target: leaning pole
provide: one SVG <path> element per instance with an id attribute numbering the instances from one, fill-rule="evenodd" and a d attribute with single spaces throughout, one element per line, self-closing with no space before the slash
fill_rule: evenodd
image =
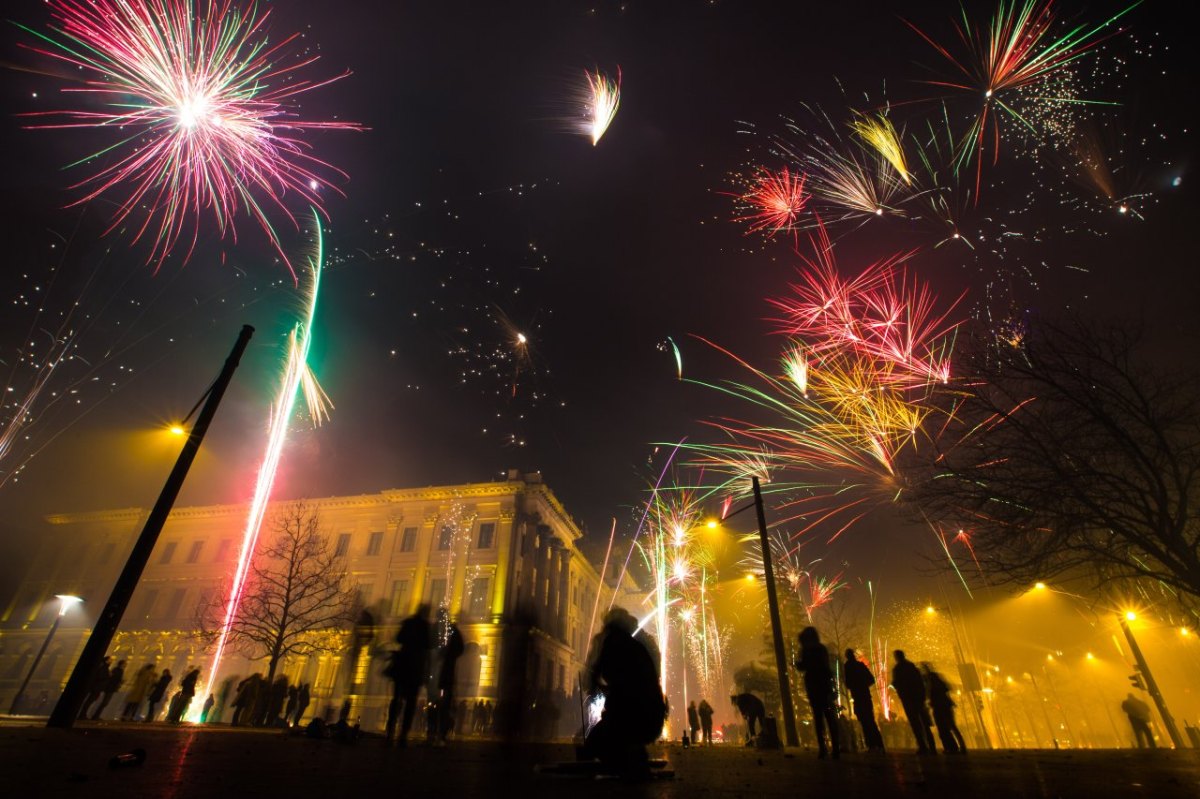
<path id="1" fill-rule="evenodd" d="M 193 427 L 128 559 L 48 720 L 47 727 L 70 728 L 78 715 L 87 693 L 91 676 L 107 651 L 210 424 L 254 331 L 253 327 L 244 325 L 219 375 L 207 392 L 207 397 Z"/>

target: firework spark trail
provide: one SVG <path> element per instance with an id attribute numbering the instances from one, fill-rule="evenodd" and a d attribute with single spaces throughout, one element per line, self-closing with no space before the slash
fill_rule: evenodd
<path id="1" fill-rule="evenodd" d="M 590 137 L 594 146 L 599 142 L 613 121 L 618 110 L 620 99 L 621 72 L 618 66 L 616 81 L 599 71 L 593 72 L 584 70 L 588 90 L 584 99 L 584 120 L 581 126 L 581 131 Z"/>
<path id="2" fill-rule="evenodd" d="M 259 470 L 221 628 L 211 666 L 204 695 L 211 694 L 217 677 L 231 624 L 238 611 L 272 491 L 297 398 L 302 394 L 302 386 L 312 378 L 307 361 L 312 342 L 313 326 L 319 293 L 324 254 L 322 233 L 319 214 L 313 209 L 313 222 L 316 228 L 316 251 L 310 258 L 311 284 L 307 291 L 303 320 L 296 323 L 289 335 L 287 356 L 278 394 L 273 404 L 269 421 L 267 447 Z M 309 410 L 315 424 L 328 415 L 328 409 L 320 402 Z M 319 400 L 325 395 L 318 387 L 315 397 Z"/>
<path id="3" fill-rule="evenodd" d="M 912 184 L 912 175 L 908 168 L 901 137 L 889 117 L 884 114 L 871 115 L 858 113 L 850 126 L 865 144 L 875 150 L 896 172 L 905 184 Z"/>
<path id="4" fill-rule="evenodd" d="M 976 162 L 975 195 L 979 194 L 985 148 L 991 147 L 993 164 L 998 160 L 1001 134 L 999 114 L 1004 114 L 1036 136 L 1041 134 L 1012 102 L 1012 95 L 1023 90 L 1037 100 L 1071 104 L 1086 104 L 1090 101 L 1070 96 L 1046 96 L 1040 94 L 1054 76 L 1095 48 L 1102 40 L 1118 33 L 1100 34 L 1140 4 L 1138 0 L 1098 25 L 1079 24 L 1060 33 L 1051 33 L 1057 25 L 1053 0 L 1000 0 L 997 11 L 985 29 L 969 20 L 964 7 L 961 23 L 953 23 L 957 37 L 967 52 L 964 58 L 957 58 L 948 46 L 939 43 L 931 36 L 906 19 L 905 23 L 951 64 L 957 77 L 926 81 L 931 85 L 966 93 L 979 99 L 979 110 L 960 145 L 956 169 L 972 160 Z"/>
<path id="5" fill-rule="evenodd" d="M 107 233 L 121 226 L 135 210 L 148 209 L 144 221 L 135 224 L 134 242 L 147 235 L 154 240 L 148 260 L 158 267 L 182 243 L 188 260 L 199 238 L 201 217 L 210 212 L 220 235 L 238 239 L 234 217 L 244 212 L 256 223 L 296 278 L 268 211 L 274 209 L 296 228 L 300 226 L 285 201 L 291 193 L 309 207 L 321 208 L 320 189 L 331 185 L 325 175 L 346 176 L 311 154 L 302 133 L 324 129 L 359 130 L 355 123 L 303 120 L 296 114 L 296 97 L 347 75 L 316 82 L 295 75 L 318 59 L 314 56 L 284 67 L 275 63 L 299 37 L 298 33 L 271 45 L 265 28 L 270 11 L 260 14 L 252 1 L 246 10 L 226 0 L 47 0 L 54 22 L 49 35 L 21 26 L 46 44 L 28 48 L 74 67 L 83 75 L 81 87 L 64 91 L 83 93 L 102 103 L 102 110 L 78 109 L 36 113 L 29 116 L 65 118 L 63 122 L 37 123 L 37 128 L 95 128 L 116 132 L 114 141 L 100 151 L 71 164 L 107 163 L 71 188 L 84 190 L 76 206 L 106 194 L 123 193 Z"/>

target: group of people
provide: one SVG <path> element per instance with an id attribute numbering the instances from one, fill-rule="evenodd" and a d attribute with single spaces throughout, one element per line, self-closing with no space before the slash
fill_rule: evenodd
<path id="1" fill-rule="evenodd" d="M 420 691 L 428 682 L 434 631 L 429 618 L 431 607 L 422 603 L 415 613 L 401 623 L 395 639 L 398 646 L 390 655 L 384 673 L 393 682 L 393 694 L 389 704 L 384 738 L 390 743 L 394 741 L 401 747 L 406 746 L 416 711 Z M 425 707 L 427 735 L 436 743 L 444 744 L 454 726 L 455 706 L 454 693 L 457 662 L 465 650 L 464 640 L 458 627 L 443 617 L 438 626 L 445 631 L 439 651 L 438 670 L 434 689 L 437 694 L 429 697 Z"/>
<path id="2" fill-rule="evenodd" d="M 291 727 L 298 726 L 311 702 L 311 687 L 310 683 L 290 684 L 286 676 L 278 676 L 272 681 L 260 674 L 254 673 L 237 682 L 233 704 L 234 711 L 231 721 L 232 726 L 258 726 Z M 219 721 L 222 715 L 227 697 L 236 678 L 230 678 L 223 683 L 215 719 Z"/>
<path id="3" fill-rule="evenodd" d="M 706 699 L 702 699 L 698 708 L 695 701 L 690 702 L 687 709 L 688 726 L 691 734 L 690 742 L 698 744 L 702 741 L 707 744 L 712 744 L 713 718 L 714 710 Z"/>
<path id="4" fill-rule="evenodd" d="M 967 752 L 965 741 L 956 723 L 951 685 L 926 662 L 919 668 L 905 657 L 903 650 L 895 650 L 891 684 L 899 698 L 916 741 L 919 753 L 937 753 L 932 731 L 935 725 L 944 751 L 948 754 Z M 831 757 L 837 760 L 843 748 L 841 719 L 837 702 L 837 692 L 829 653 L 815 628 L 810 626 L 799 633 L 800 653 L 793 666 L 803 674 L 804 687 L 812 713 L 819 758 Z M 859 721 L 867 750 L 881 753 L 885 750 L 884 739 L 877 721 L 871 694 L 876 679 L 866 664 L 858 659 L 853 649 L 846 649 L 842 683 L 850 697 L 854 714 Z M 761 700 L 749 693 L 731 696 L 731 700 L 747 723 L 751 740 L 765 721 L 765 708 Z"/>
<path id="5" fill-rule="evenodd" d="M 125 721 L 137 721 L 140 706 L 145 702 L 146 710 L 142 720 L 153 722 L 174 678 L 168 668 L 159 673 L 154 663 L 145 663 L 135 674 L 126 692 L 124 706 L 118 718 Z M 114 695 L 121 690 L 125 678 L 126 660 L 119 660 L 113 665 L 111 656 L 105 656 L 90 677 L 87 696 L 81 707 L 79 718 L 100 719 Z M 167 707 L 166 721 L 178 724 L 186 713 L 195 695 L 200 675 L 199 668 L 189 667 Z"/>

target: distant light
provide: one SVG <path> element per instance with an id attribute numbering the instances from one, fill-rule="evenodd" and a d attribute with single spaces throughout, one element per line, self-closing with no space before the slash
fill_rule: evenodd
<path id="1" fill-rule="evenodd" d="M 1191 633 L 1190 629 L 1185 626 L 1180 628 L 1180 634 L 1185 637 L 1189 636 Z"/>
<path id="2" fill-rule="evenodd" d="M 711 519 L 707 521 L 706 526 L 709 529 L 715 529 L 718 527 L 718 523 L 715 519 Z"/>
<path id="3" fill-rule="evenodd" d="M 926 614 L 930 614 L 931 615 L 935 613 L 935 608 L 931 605 L 927 606 L 925 610 Z"/>
<path id="4" fill-rule="evenodd" d="M 1086 655 L 1086 659 L 1089 660 L 1094 660 L 1095 658 L 1094 654 L 1091 652 L 1087 652 Z"/>
<path id="5" fill-rule="evenodd" d="M 522 333 L 517 333 L 517 341 L 519 345 L 525 345 L 527 342 L 527 337 Z"/>
<path id="6" fill-rule="evenodd" d="M 1045 590 L 1047 587 L 1045 583 L 1040 581 L 1035 584 L 1034 588 L 1039 591 Z"/>
<path id="7" fill-rule="evenodd" d="M 185 434 L 185 429 L 180 425 L 176 424 L 169 427 L 169 432 L 173 435 L 177 436 L 181 436 Z"/>
<path id="8" fill-rule="evenodd" d="M 1131 621 L 1136 621 L 1137 615 L 1133 610 L 1125 612 L 1125 616 L 1126 620 Z"/>
<path id="9" fill-rule="evenodd" d="M 745 578 L 748 582 L 753 582 L 755 579 L 755 575 L 752 573 L 748 573 Z"/>
<path id="10" fill-rule="evenodd" d="M 1007 676 L 1006 677 L 1006 682 L 1010 684 L 1012 684 L 1014 681 L 1011 675 Z"/>
<path id="11" fill-rule="evenodd" d="M 875 215 L 880 216 L 884 215 L 883 214 L 883 209 L 880 207 L 875 210 Z"/>
<path id="12" fill-rule="evenodd" d="M 1054 658 L 1053 654 L 1047 654 L 1046 658 L 1048 662 L 1049 661 L 1053 661 L 1055 659 Z"/>
<path id="13" fill-rule="evenodd" d="M 1118 207 L 1118 212 L 1121 214 L 1127 214 L 1128 212 L 1128 207 L 1123 204 Z"/>

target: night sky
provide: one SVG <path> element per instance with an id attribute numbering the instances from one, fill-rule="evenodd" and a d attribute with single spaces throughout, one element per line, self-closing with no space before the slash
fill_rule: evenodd
<path id="1" fill-rule="evenodd" d="M 730 175 L 767 161 L 766 136 L 814 104 L 837 118 L 892 102 L 900 119 L 926 115 L 940 92 L 924 83 L 946 68 L 898 14 L 948 41 L 957 3 L 594 2 L 496 3 L 293 0 L 271 4 L 273 32 L 304 31 L 301 47 L 320 53 L 316 75 L 353 74 L 302 99 L 308 117 L 360 121 L 366 132 L 323 132 L 310 138 L 318 155 L 348 172 L 344 197 L 326 193 L 328 261 L 312 365 L 336 407 L 331 422 L 315 432 L 300 418 L 285 455 L 277 496 L 320 496 L 499 478 L 507 469 L 538 470 L 598 543 L 614 517 L 625 527 L 662 462 L 653 444 L 708 435 L 698 422 L 724 410 L 713 391 L 678 381 L 668 337 L 681 346 L 685 376 L 711 381 L 730 376 L 728 363 L 690 336 L 702 335 L 765 367 L 780 351 L 765 299 L 785 291 L 797 261 L 787 234 L 768 242 L 735 223 Z M 96 131 L 26 130 L 23 113 L 62 107 L 63 68 L 18 46 L 31 36 L 11 24 L 3 28 L 3 82 L 5 301 L 0 317 L 0 367 L 10 370 L 25 336 L 44 337 L 25 300 L 62 310 L 78 299 L 89 315 L 71 375 L 80 389 L 42 413 L 19 452 L 39 454 L 0 490 L 0 525 L 7 545 L 18 549 L 46 512 L 152 504 L 179 444 L 161 429 L 189 409 L 219 368 L 242 323 L 255 324 L 257 333 L 179 502 L 244 502 L 250 493 L 282 347 L 298 301 L 290 276 L 251 223 L 240 224 L 237 244 L 205 230 L 190 263 L 170 258 L 156 273 L 120 230 L 104 237 L 105 203 L 69 209 L 75 173 L 61 168 L 104 144 Z M 1130 33 L 1106 43 L 1092 57 L 1104 73 L 1095 94 L 1121 102 L 1129 168 L 1147 193 L 1142 220 L 1090 211 L 1006 141 L 981 201 L 998 216 L 1038 195 L 1029 223 L 1041 232 L 995 258 L 978 258 L 905 224 L 844 225 L 833 230 L 843 265 L 920 247 L 914 269 L 969 316 L 1008 313 L 1027 320 L 1069 309 L 1147 317 L 1169 356 L 1193 353 L 1198 287 L 1191 238 L 1197 207 L 1188 169 L 1195 147 L 1189 124 L 1195 67 L 1184 56 L 1187 29 L 1176 5 L 1150 1 L 1124 18 Z M 884 555 L 925 551 L 929 541 L 883 511 L 827 554 L 851 562 L 850 577 L 879 577 Z M 623 77 L 620 111 L 599 146 L 565 128 L 584 68 L 616 72 Z M 42 3 L 13 0 L 5 16 L 35 28 L 48 21 Z M 1099 22 L 1123 4 L 1063 2 L 1060 13 Z M 529 337 L 529 358 L 517 358 L 516 332 Z M 992 4 L 968 3 L 968 14 L 985 19 Z M 284 230 L 285 244 L 300 250 L 304 237 Z M 887 577 L 907 580 L 909 557 Z"/>

